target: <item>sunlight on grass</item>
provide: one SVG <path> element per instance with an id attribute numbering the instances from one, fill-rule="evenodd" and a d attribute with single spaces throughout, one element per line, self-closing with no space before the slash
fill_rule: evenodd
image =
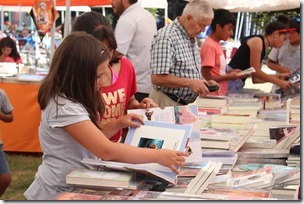
<path id="1" fill-rule="evenodd" d="M 12 176 L 12 181 L 10 185 L 4 194 L 1 198 L 3 200 L 25 200 L 25 198 L 23 194 L 30 185 L 34 179 L 35 174 L 41 162 L 41 154 L 36 154 L 6 153 L 8 159 L 11 172 Z"/>

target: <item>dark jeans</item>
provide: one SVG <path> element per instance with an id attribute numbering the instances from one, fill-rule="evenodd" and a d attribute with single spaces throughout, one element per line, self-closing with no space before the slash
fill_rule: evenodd
<path id="1" fill-rule="evenodd" d="M 134 95 L 136 99 L 139 103 L 143 100 L 143 99 L 149 96 L 149 94 L 148 93 L 144 93 L 138 92 Z"/>

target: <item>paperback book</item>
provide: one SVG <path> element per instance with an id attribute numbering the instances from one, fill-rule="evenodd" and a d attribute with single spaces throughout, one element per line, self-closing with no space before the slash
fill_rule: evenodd
<path id="1" fill-rule="evenodd" d="M 86 169 L 78 169 L 69 173 L 66 177 L 66 183 L 69 184 L 79 185 L 92 186 L 106 187 L 110 187 L 119 188 L 117 187 L 125 188 L 129 188 L 132 181 L 135 180 L 135 174 L 131 172 L 106 171 L 102 171 Z"/>
<path id="2" fill-rule="evenodd" d="M 192 153 L 186 159 L 186 163 L 199 162 L 201 161 L 201 157 L 200 138 L 200 132 L 199 134 L 200 129 L 199 125 L 198 106 L 193 104 L 192 105 L 182 106 L 175 106 L 165 107 L 164 109 L 158 108 L 152 108 L 148 111 L 144 109 L 136 109 L 128 110 L 128 113 L 133 113 L 141 115 L 144 117 L 144 120 L 153 121 L 164 122 L 183 125 L 184 124 L 192 125 L 192 129 L 189 141 L 188 146 Z"/>
<path id="3" fill-rule="evenodd" d="M 129 145 L 138 147 L 142 148 L 163 149 L 167 149 L 179 151 L 186 151 L 192 128 L 192 125 L 185 124 L 181 125 L 161 122 L 149 121 L 145 121 L 145 124 L 140 126 L 139 128 L 130 128 L 127 135 L 124 143 Z M 176 183 L 177 174 L 167 167 L 155 163 L 139 164 L 132 164 L 120 162 L 87 159 L 83 159 L 82 162 L 93 165 L 93 166 L 104 169 L 111 169 L 115 170 L 137 172 L 137 173 L 152 177 L 172 183 Z"/>

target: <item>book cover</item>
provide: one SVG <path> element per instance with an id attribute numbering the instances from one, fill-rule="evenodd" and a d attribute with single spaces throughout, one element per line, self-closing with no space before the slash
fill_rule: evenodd
<path id="1" fill-rule="evenodd" d="M 161 193 L 156 191 L 142 190 L 123 189 L 105 190 L 98 190 L 86 189 L 82 188 L 80 189 L 76 189 L 74 192 L 82 194 L 96 195 L 101 196 L 103 197 L 107 195 L 126 196 L 132 197 L 145 200 L 148 199 L 154 199 L 158 197 Z"/>
<path id="2" fill-rule="evenodd" d="M 81 162 L 88 164 L 100 170 L 101 169 L 111 170 L 116 171 L 120 171 L 135 172 L 142 175 L 159 180 L 163 180 L 174 184 L 176 183 L 177 175 L 175 172 L 170 171 L 170 172 L 166 171 L 156 170 L 145 164 L 133 164 L 121 162 L 107 161 L 94 159 L 90 159 L 84 158 Z"/>
<path id="3" fill-rule="evenodd" d="M 289 134 L 283 137 L 279 140 L 277 142 L 276 146 L 273 148 L 278 149 L 287 149 L 292 145 L 295 140 L 300 137 L 300 126 L 297 126 L 296 128 L 292 130 Z"/>
<path id="4" fill-rule="evenodd" d="M 168 149 L 177 151 L 181 151 L 185 152 L 186 148 L 187 148 L 190 135 L 192 129 L 192 125 L 185 124 L 183 125 L 174 124 L 161 122 L 149 121 L 145 121 L 145 124 L 140 126 L 139 128 L 130 128 L 128 132 L 124 143 L 133 146 L 142 148 L 163 149 Z M 172 172 L 168 167 L 164 167 L 158 164 L 146 164 L 152 168 L 158 170 Z"/>
<path id="5" fill-rule="evenodd" d="M 271 173 L 272 167 L 270 166 L 266 166 L 268 167 L 258 169 L 254 171 L 250 171 L 242 174 L 242 173 L 235 175 L 231 178 L 227 180 L 227 186 L 230 187 L 253 187 L 262 188 L 271 185 L 273 180 L 273 174 Z"/>
<path id="6" fill-rule="evenodd" d="M 128 188 L 135 174 L 130 172 L 107 171 L 102 171 L 86 169 L 78 169 L 69 173 L 66 177 L 66 183 L 69 184 L 83 185 L 90 186 L 114 187 Z"/>
<path id="7" fill-rule="evenodd" d="M 271 127 L 269 129 L 269 133 L 270 139 L 274 139 L 278 141 L 282 138 L 289 135 L 290 134 L 292 130 L 293 130 L 298 126 L 294 125 L 290 126 L 291 125 L 285 125 L 287 126 L 283 126 Z"/>
<path id="8" fill-rule="evenodd" d="M 239 76 L 252 74 L 252 73 L 256 72 L 254 67 L 250 67 L 246 69 L 241 71 L 242 72 L 238 72 L 237 75 Z"/>
<path id="9" fill-rule="evenodd" d="M 161 149 L 161 148 L 174 150 L 179 151 L 186 151 L 192 127 L 192 125 L 185 124 L 181 125 L 161 122 L 149 121 L 145 121 L 145 124 L 140 126 L 139 128 L 130 128 L 127 135 L 125 140 L 125 144 L 126 144 L 142 148 L 146 148 Z M 165 180 L 171 183 L 176 183 L 177 174 L 167 167 L 155 163 L 139 164 L 132 164 L 120 162 L 87 159 L 83 159 L 83 162 L 89 164 L 96 166 L 100 168 L 105 168 L 123 171 L 132 171 L 148 176 L 150 176 Z"/>
<path id="10" fill-rule="evenodd" d="M 300 82 L 301 76 L 301 69 L 299 68 L 291 74 L 288 80 L 289 82 L 294 83 Z"/>
<path id="11" fill-rule="evenodd" d="M 97 195 L 85 194 L 81 193 L 69 192 L 61 192 L 59 193 L 52 198 L 51 200 L 100 200 L 104 197 L 103 196 Z"/>
<path id="12" fill-rule="evenodd" d="M 266 158 L 287 158 L 289 155 L 289 150 L 287 149 L 269 149 L 249 148 L 247 149 L 242 149 L 238 152 L 239 158 L 241 157 Z"/>
<path id="13" fill-rule="evenodd" d="M 241 196 L 256 197 L 267 198 L 271 198 L 271 192 L 270 192 L 266 190 L 249 188 L 207 188 L 209 189 L 205 192 L 207 193 L 218 194 L 230 195 Z"/>
<path id="14" fill-rule="evenodd" d="M 198 106 L 194 104 L 184 106 L 175 106 L 165 107 L 164 109 L 158 108 L 151 108 L 148 112 L 144 109 L 136 109 L 128 110 L 128 113 L 135 113 L 143 116 L 145 120 L 162 122 L 166 122 L 176 124 L 187 124 L 192 125 L 192 130 L 190 135 L 190 139 L 188 145 L 192 152 L 189 157 L 186 158 L 186 163 L 193 162 L 200 162 L 201 160 L 200 136 L 199 132 L 200 128 L 200 122 L 198 114 Z"/>

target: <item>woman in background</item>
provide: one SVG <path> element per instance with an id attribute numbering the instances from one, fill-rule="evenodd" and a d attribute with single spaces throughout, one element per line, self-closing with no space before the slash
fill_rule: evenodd
<path id="1" fill-rule="evenodd" d="M 262 71 L 262 62 L 266 54 L 266 50 L 270 47 L 280 48 L 284 43 L 287 38 L 288 31 L 288 26 L 283 22 L 278 20 L 268 24 L 265 30 L 265 35 L 255 35 L 247 37 L 244 39 L 231 60 L 228 65 L 227 70 L 234 69 L 239 69 L 244 70 L 250 67 L 254 67 L 256 72 L 252 73 L 252 83 L 262 83 L 269 82 L 275 84 L 284 89 L 291 87 L 291 83 L 281 79 L 282 75 L 269 75 Z M 246 77 L 245 79 L 241 79 L 231 80 L 228 83 L 228 90 L 231 91 L 238 90 L 242 89 L 245 84 Z"/>
<path id="2" fill-rule="evenodd" d="M 8 36 L 9 37 L 2 38 L 0 41 L 0 62 L 14 62 L 18 64 L 23 62 L 17 50 L 16 44 L 15 41 Z"/>
<path id="3" fill-rule="evenodd" d="M 281 73 L 286 73 L 290 74 L 294 73 L 297 69 L 301 67 L 300 52 L 301 54 L 300 45 L 301 44 L 300 37 L 300 17 L 296 17 L 289 19 L 287 16 L 281 15 L 277 18 L 282 18 L 286 17 L 287 24 L 288 22 L 289 30 L 288 39 L 283 46 L 277 49 L 278 48 L 272 48 L 268 56 L 268 60 L 267 65 L 270 69 L 275 70 L 278 74 Z M 272 91 L 272 92 L 276 92 L 274 91 L 279 88 L 278 86 L 273 86 Z"/>

